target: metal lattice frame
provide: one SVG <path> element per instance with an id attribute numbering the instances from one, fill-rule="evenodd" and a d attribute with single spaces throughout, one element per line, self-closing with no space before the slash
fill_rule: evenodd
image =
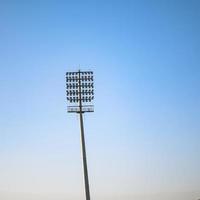
<path id="1" fill-rule="evenodd" d="M 81 102 L 82 112 L 92 112 L 94 111 L 93 106 L 91 103 L 93 101 L 94 97 L 94 89 L 93 76 L 93 72 L 91 71 L 79 71 L 77 72 L 67 72 L 66 75 L 66 91 L 67 99 L 70 105 L 68 107 L 68 112 L 80 112 L 80 104 Z"/>

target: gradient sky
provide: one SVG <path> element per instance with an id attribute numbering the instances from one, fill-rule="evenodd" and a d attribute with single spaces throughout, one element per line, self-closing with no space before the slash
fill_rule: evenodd
<path id="1" fill-rule="evenodd" d="M 80 140 L 78 115 L 66 113 L 65 78 L 65 71 L 93 70 L 95 75 L 95 112 L 84 116 L 88 159 L 89 174 L 92 199 L 100 200 L 197 200 L 200 196 L 200 79 L 200 0 L 187 0 L 111 1 L 46 1 L 0 0 L 0 139 L 0 200 L 79 200 L 84 199 L 82 168 L 80 149 Z"/>

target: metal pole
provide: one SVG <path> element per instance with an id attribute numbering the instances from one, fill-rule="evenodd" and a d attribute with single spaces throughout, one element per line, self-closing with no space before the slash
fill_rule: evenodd
<path id="1" fill-rule="evenodd" d="M 87 166 L 86 151 L 85 142 L 84 131 L 83 120 L 82 111 L 82 107 L 81 90 L 81 80 L 80 69 L 79 71 L 79 107 L 80 121 L 81 137 L 82 154 L 83 160 L 84 179 L 85 183 L 85 190 L 86 200 L 90 200 L 90 195 L 89 184 L 88 173 Z"/>

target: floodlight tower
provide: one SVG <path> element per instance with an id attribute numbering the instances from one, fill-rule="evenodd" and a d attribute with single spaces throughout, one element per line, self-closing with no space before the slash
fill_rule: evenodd
<path id="1" fill-rule="evenodd" d="M 93 76 L 93 72 L 91 71 L 80 71 L 80 70 L 77 72 L 67 72 L 66 75 L 66 87 L 67 99 L 69 103 L 69 105 L 67 109 L 69 113 L 78 113 L 80 117 L 81 142 L 82 152 L 83 166 L 84 174 L 85 190 L 86 200 L 90 200 L 89 180 L 88 175 L 87 163 L 86 154 L 85 139 L 84 132 L 83 117 L 83 113 L 88 112 L 94 112 L 94 106 L 90 103 L 93 101 L 94 97 L 94 89 Z"/>

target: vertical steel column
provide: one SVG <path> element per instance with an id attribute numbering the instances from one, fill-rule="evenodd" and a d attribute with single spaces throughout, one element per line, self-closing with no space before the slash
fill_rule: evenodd
<path id="1" fill-rule="evenodd" d="M 82 154 L 83 160 L 84 179 L 85 183 L 85 190 L 86 200 L 90 200 L 90 194 L 89 185 L 88 172 L 87 167 L 86 150 L 85 143 L 84 130 L 83 121 L 82 110 L 81 87 L 81 74 L 80 69 L 78 73 L 79 75 L 79 101 L 80 121 L 81 137 Z"/>

